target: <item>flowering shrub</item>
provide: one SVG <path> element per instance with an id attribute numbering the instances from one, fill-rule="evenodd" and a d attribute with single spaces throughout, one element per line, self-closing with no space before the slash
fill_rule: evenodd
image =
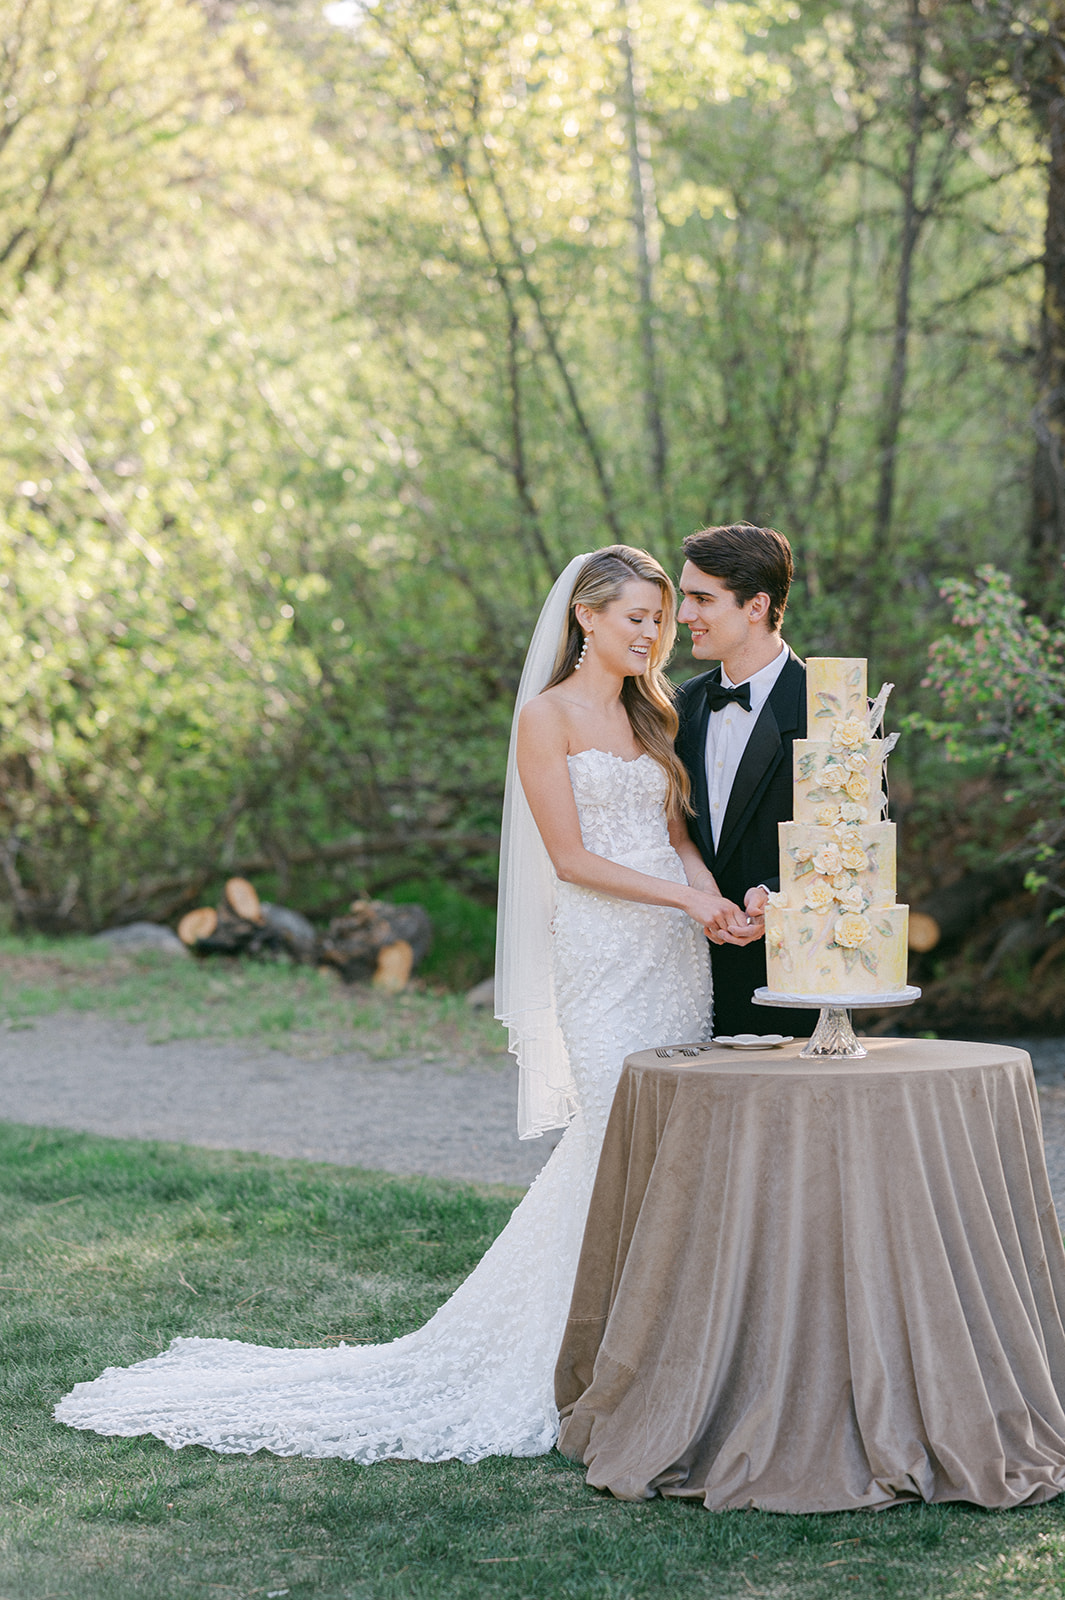
<path id="1" fill-rule="evenodd" d="M 1039 894 L 1054 921 L 1065 913 L 1065 619 L 1052 627 L 1028 612 L 1007 575 L 989 565 L 977 568 L 976 581 L 950 580 L 940 591 L 951 604 L 956 633 L 938 638 L 929 648 L 930 665 L 922 686 L 936 689 L 953 720 L 940 722 L 920 717 L 907 718 L 908 724 L 944 741 L 947 760 L 991 759 L 1001 767 L 1009 784 L 1004 800 L 1043 813 L 1030 832 L 1027 849 L 1036 865 L 1025 880 L 1030 891 Z"/>

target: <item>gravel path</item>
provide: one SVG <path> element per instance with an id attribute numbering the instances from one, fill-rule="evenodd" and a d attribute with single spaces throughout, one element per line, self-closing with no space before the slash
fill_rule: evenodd
<path id="1" fill-rule="evenodd" d="M 0 1119 L 125 1137 L 152 1138 L 330 1162 L 408 1175 L 419 1174 L 527 1186 L 552 1150 L 559 1135 L 521 1143 L 515 1137 L 516 1083 L 510 1057 L 459 1070 L 417 1060 L 376 1062 L 356 1053 L 315 1060 L 298 1059 L 251 1042 L 182 1041 L 151 1045 L 138 1027 L 91 1013 L 59 1013 L 0 1034 Z M 1065 1039 L 1008 1040 L 1031 1053 L 1039 1085 L 1049 1172 L 1060 1218 L 1065 1226 Z"/>
<path id="2" fill-rule="evenodd" d="M 556 1135 L 519 1143 L 516 1137 L 516 1081 L 510 1058 L 459 1071 L 418 1061 L 377 1063 L 357 1053 L 316 1060 L 298 1059 L 247 1041 L 150 1043 L 138 1027 L 91 1013 L 58 1013 L 0 1034 L 0 1119 L 125 1137 L 152 1138 L 330 1162 L 407 1175 L 420 1174 L 528 1186 L 557 1142 Z"/>

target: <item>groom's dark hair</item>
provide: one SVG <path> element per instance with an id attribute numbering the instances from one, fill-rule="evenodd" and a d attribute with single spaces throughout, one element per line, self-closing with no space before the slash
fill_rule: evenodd
<path id="1" fill-rule="evenodd" d="M 720 579 L 735 596 L 738 604 L 743 605 L 760 593 L 767 593 L 770 603 L 766 622 L 771 631 L 778 631 L 783 617 L 794 569 L 789 541 L 776 530 L 743 522 L 707 528 L 689 535 L 682 541 L 685 558 L 704 573 Z"/>

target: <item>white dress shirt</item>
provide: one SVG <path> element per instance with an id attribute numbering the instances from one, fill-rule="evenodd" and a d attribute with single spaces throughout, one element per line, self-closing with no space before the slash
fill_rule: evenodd
<path id="1" fill-rule="evenodd" d="M 735 777 L 751 733 L 760 714 L 789 657 L 788 646 L 783 642 L 776 658 L 745 681 L 750 685 L 751 707 L 749 712 L 734 703 L 709 715 L 705 752 L 710 821 L 715 850 L 718 846 L 721 829 Z M 737 687 L 721 667 L 721 683 L 728 688 Z"/>

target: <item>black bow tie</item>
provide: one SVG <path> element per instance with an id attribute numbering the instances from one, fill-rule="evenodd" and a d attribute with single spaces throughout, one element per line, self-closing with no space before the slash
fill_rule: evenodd
<path id="1" fill-rule="evenodd" d="M 741 706 L 744 710 L 749 712 L 751 708 L 750 682 L 745 682 L 731 689 L 719 682 L 710 681 L 706 688 L 707 701 L 711 712 L 722 710 L 733 704 Z"/>

